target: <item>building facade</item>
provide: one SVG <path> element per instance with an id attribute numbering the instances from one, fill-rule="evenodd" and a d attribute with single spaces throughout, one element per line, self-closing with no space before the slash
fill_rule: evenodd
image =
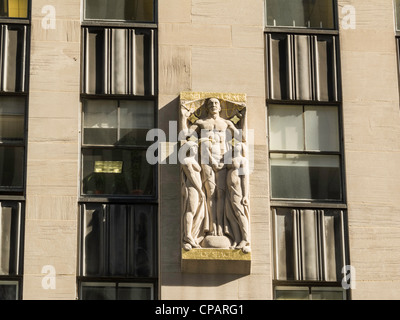
<path id="1" fill-rule="evenodd" d="M 157 0 L 114 1 L 74 0 L 2 0 L 0 6 L 0 298 L 29 300 L 122 299 L 200 300 L 343 299 L 399 299 L 400 267 L 400 187 L 399 40 L 400 2 L 391 0 L 370 1 L 350 0 L 285 1 L 279 0 Z M 177 138 L 182 101 L 190 95 L 223 101 L 245 96 L 246 115 L 252 168 L 249 178 L 251 251 L 243 261 L 217 256 L 201 262 L 199 252 L 189 268 L 183 268 L 181 163 L 174 161 L 180 145 Z M 159 161 L 153 163 L 147 158 L 150 149 Z M 160 144 L 156 144 L 151 129 L 157 129 Z"/>

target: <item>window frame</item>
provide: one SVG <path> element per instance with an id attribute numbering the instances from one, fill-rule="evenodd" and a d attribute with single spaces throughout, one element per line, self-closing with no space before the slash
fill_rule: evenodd
<path id="1" fill-rule="evenodd" d="M 9 282 L 17 282 L 17 295 L 16 300 L 22 300 L 23 296 L 23 288 L 24 266 L 24 255 L 25 233 L 25 203 L 22 198 L 21 201 L 13 200 L 1 200 L 0 198 L 0 202 L 4 202 L 14 204 L 18 204 L 20 207 L 20 213 L 19 221 L 20 219 L 19 232 L 19 237 L 18 241 L 19 241 L 17 252 L 18 256 L 18 263 L 17 270 L 16 274 L 6 275 L 0 275 L 0 283 Z"/>
<path id="2" fill-rule="evenodd" d="M 92 278 L 88 279 L 83 277 L 78 277 L 78 299 L 83 301 L 83 284 L 103 284 L 105 288 L 108 284 L 108 286 L 113 287 L 117 290 L 121 284 L 128 284 L 133 286 L 131 287 L 137 287 L 141 288 L 142 287 L 151 289 L 151 296 L 150 300 L 156 300 L 158 293 L 157 281 L 148 280 L 141 278 L 129 278 L 129 280 L 124 278 L 113 278 L 112 280 L 101 278 Z"/>
<path id="3" fill-rule="evenodd" d="M 157 29 L 158 25 L 158 0 L 153 0 L 153 21 L 149 22 L 126 20 L 128 21 L 120 20 L 94 19 L 85 19 L 86 0 L 81 1 L 81 27 L 87 27 L 94 26 L 101 27 L 101 26 L 113 28 L 123 27 L 132 28 L 130 27 L 144 28 L 148 28 Z"/>
<path id="4" fill-rule="evenodd" d="M 270 140 L 271 139 L 269 121 L 270 117 L 269 106 L 273 105 L 292 106 L 304 107 L 305 106 L 318 106 L 322 107 L 327 106 L 332 106 L 337 108 L 338 114 L 338 122 L 339 134 L 338 138 L 339 142 L 339 151 L 304 151 L 282 150 L 276 150 L 268 149 L 268 158 L 270 174 L 269 177 L 271 206 L 273 207 L 275 204 L 290 203 L 301 203 L 316 204 L 321 203 L 325 205 L 334 204 L 345 204 L 347 200 L 346 197 L 346 185 L 345 164 L 344 147 L 343 126 L 342 103 L 338 102 L 301 101 L 291 100 L 273 100 L 267 99 L 266 115 L 268 147 L 271 145 Z M 271 168 L 270 160 L 271 162 L 271 154 L 288 154 L 311 155 L 333 155 L 339 157 L 340 168 L 340 187 L 341 199 L 334 200 L 332 199 L 308 199 L 286 198 L 272 198 L 272 191 Z"/>
<path id="5" fill-rule="evenodd" d="M 157 232 L 159 223 L 158 214 L 158 205 L 145 202 L 128 203 L 114 202 L 105 202 L 103 203 L 95 202 L 96 205 L 103 206 L 103 210 L 110 210 L 105 206 L 119 206 L 117 205 L 134 207 L 142 205 L 148 206 L 148 208 L 152 211 L 147 213 L 153 215 L 154 220 L 154 224 L 152 227 L 155 234 L 151 234 L 152 240 L 155 245 L 154 252 L 154 257 L 157 261 L 153 261 L 154 272 L 154 276 L 144 277 L 132 276 L 127 273 L 124 275 L 117 275 L 115 276 L 107 274 L 103 275 L 84 275 L 84 257 L 83 255 L 85 251 L 84 247 L 85 243 L 84 234 L 85 229 L 84 225 L 85 217 L 85 205 L 91 203 L 85 202 L 79 203 L 79 211 L 78 244 L 79 246 L 78 251 L 79 255 L 78 264 L 78 278 L 83 280 L 94 279 L 98 281 L 105 281 L 110 279 L 112 280 L 117 279 L 127 281 L 131 281 L 132 279 L 156 283 L 159 270 L 158 257 L 158 251 L 159 245 Z M 105 240 L 108 240 L 110 234 L 109 225 L 110 221 L 108 221 L 106 227 L 106 236 Z M 106 242 L 104 245 L 105 252 L 109 252 L 109 247 L 110 243 Z M 132 221 L 132 217 L 125 217 Z M 109 263 L 108 256 L 105 262 Z"/>
<path id="6" fill-rule="evenodd" d="M 341 285 L 335 282 L 324 282 L 322 285 L 320 282 L 300 281 L 286 281 L 284 282 L 274 281 L 273 290 L 273 299 L 276 300 L 276 291 L 279 290 L 284 291 L 299 290 L 303 290 L 308 289 L 308 300 L 319 300 L 317 299 L 312 299 L 312 290 L 317 288 L 323 291 L 330 291 L 328 290 L 337 291 L 342 291 L 343 295 L 343 300 L 351 300 L 351 291 L 343 289 L 341 290 L 333 290 L 336 289 L 342 288 Z"/>
<path id="7" fill-rule="evenodd" d="M 85 144 L 83 143 L 84 131 L 84 105 L 86 100 L 112 100 L 119 101 L 123 100 L 128 101 L 154 101 L 154 129 L 158 122 L 158 110 L 157 103 L 154 98 L 145 98 L 136 96 L 134 97 L 130 96 L 110 95 L 82 95 L 81 100 L 82 109 L 81 113 L 82 115 L 80 139 L 81 143 L 80 150 L 80 201 L 89 201 L 89 199 L 96 199 L 101 202 L 107 201 L 110 198 L 114 200 L 119 199 L 131 203 L 140 200 L 146 200 L 154 203 L 158 197 L 158 187 L 157 183 L 158 179 L 158 169 L 157 165 L 150 165 L 153 176 L 153 191 L 151 195 L 135 196 L 127 194 L 103 194 L 99 195 L 87 194 L 83 193 L 83 169 L 84 163 L 83 159 L 84 157 L 83 150 L 133 150 L 146 151 L 149 146 L 143 145 L 138 146 L 126 145 L 105 145 Z"/>
<path id="8" fill-rule="evenodd" d="M 134 283 L 151 285 L 153 289 L 153 294 L 152 299 L 157 300 L 159 297 L 159 274 L 160 270 L 159 253 L 159 210 L 158 199 L 159 187 L 158 183 L 159 177 L 159 165 L 152 165 L 153 175 L 153 194 L 145 196 L 119 195 L 87 195 L 83 194 L 83 183 L 82 179 L 83 171 L 83 150 L 91 147 L 83 144 L 84 124 L 84 101 L 93 99 L 104 100 L 152 101 L 154 105 L 154 128 L 157 128 L 159 119 L 158 116 L 158 34 L 158 0 L 153 1 L 154 9 L 154 20 L 150 23 L 126 21 L 88 20 L 84 20 L 84 1 L 81 2 L 81 39 L 84 39 L 84 29 L 92 27 L 98 29 L 134 29 L 151 30 L 153 33 L 153 46 L 152 57 L 153 66 L 152 73 L 153 81 L 153 91 L 151 95 L 146 95 L 123 94 L 89 94 L 84 92 L 84 70 L 86 61 L 84 44 L 81 40 L 81 86 L 80 84 L 81 120 L 79 145 L 80 153 L 79 194 L 78 201 L 79 213 L 85 204 L 118 205 L 148 205 L 152 206 L 155 214 L 156 231 L 154 235 L 156 245 L 155 252 L 155 259 L 154 263 L 156 267 L 154 278 L 134 277 L 114 277 L 110 276 L 94 277 L 82 276 L 82 247 L 83 243 L 82 234 L 83 227 L 81 216 L 78 221 L 79 243 L 77 270 L 77 298 L 82 300 L 82 283 L 88 282 L 109 283 Z M 141 149 L 146 150 L 148 146 L 133 147 Z M 105 147 L 99 146 L 94 146 L 100 149 Z M 126 145 L 121 147 L 126 150 Z"/>
<path id="9" fill-rule="evenodd" d="M 266 110 L 267 137 L 268 147 L 269 187 L 269 192 L 270 204 L 269 208 L 270 216 L 270 224 L 273 225 L 273 210 L 279 208 L 283 208 L 321 210 L 337 209 L 345 212 L 345 220 L 344 222 L 345 230 L 344 236 L 347 247 L 349 241 L 348 234 L 346 177 L 344 132 L 343 127 L 343 111 L 341 69 L 338 6 L 338 0 L 333 0 L 333 9 L 335 29 L 300 28 L 279 26 L 275 27 L 267 25 L 266 6 L 267 4 L 265 0 L 264 17 L 265 65 L 264 65 L 266 85 L 266 98 L 265 102 Z M 311 200 L 291 199 L 272 199 L 272 193 L 270 156 L 271 152 L 270 148 L 269 105 L 322 106 L 336 106 L 338 111 L 339 147 L 339 152 L 334 152 L 340 156 L 341 188 L 342 199 L 336 201 L 328 200 L 327 201 L 310 199 Z M 335 54 L 337 89 L 337 97 L 332 101 L 319 101 L 311 96 L 311 100 L 304 100 L 270 99 L 270 75 L 269 57 L 267 37 L 268 34 L 302 35 L 313 36 L 331 36 L 336 37 L 336 50 Z M 339 282 L 326 281 L 280 280 L 275 279 L 275 272 L 274 270 L 272 282 L 272 295 L 275 300 L 275 287 L 300 288 L 305 286 L 312 287 L 342 287 Z M 351 300 L 351 289 L 345 290 L 346 300 Z M 346 247 L 347 261 L 350 265 L 350 257 L 349 248 Z M 274 252 L 274 245 L 271 241 L 271 252 Z M 271 229 L 272 234 L 275 238 L 275 230 Z M 273 258 L 273 269 L 275 269 L 275 262 Z"/>
<path id="10" fill-rule="evenodd" d="M 27 137 L 28 125 L 28 93 L 0 93 L 0 101 L 2 97 L 21 97 L 25 99 L 24 108 L 24 137 L 22 142 L 14 141 L 6 142 L 0 142 L 0 148 L 6 147 L 15 148 L 23 148 L 23 166 L 21 175 L 22 175 L 22 187 L 6 187 L 4 188 L 0 186 L 0 200 L 24 200 L 26 191 L 27 159 L 27 147 L 28 141 Z"/>
<path id="11" fill-rule="evenodd" d="M 159 220 L 158 205 L 147 201 L 137 201 L 134 203 L 128 203 L 123 200 L 119 200 L 106 201 L 102 203 L 96 200 L 90 199 L 92 200 L 79 202 L 78 235 L 78 252 L 77 275 L 77 295 L 78 299 L 82 299 L 82 283 L 118 283 L 141 284 L 152 285 L 152 300 L 157 300 L 158 296 L 158 288 L 160 267 L 159 266 L 159 242 L 158 238 Z M 154 218 L 155 226 L 153 226 L 156 231 L 152 236 L 156 247 L 154 248 L 155 256 L 154 266 L 157 268 L 154 271 L 154 277 L 134 277 L 129 275 L 121 276 L 112 276 L 108 275 L 100 276 L 87 276 L 83 275 L 83 255 L 84 249 L 83 247 L 85 243 L 83 237 L 84 227 L 83 223 L 84 219 L 84 205 L 90 203 L 95 203 L 99 205 L 133 205 L 131 206 L 140 205 L 148 205 L 153 212 L 150 214 L 154 214 Z"/>
<path id="12" fill-rule="evenodd" d="M 394 29 L 396 36 L 400 36 L 400 1 L 398 0 L 393 0 L 394 18 Z M 397 8 L 399 5 L 399 10 L 397 10 Z"/>
<path id="13" fill-rule="evenodd" d="M 302 279 L 305 273 L 302 266 L 297 266 L 301 263 L 305 253 L 302 248 L 301 240 L 301 234 L 292 229 L 292 236 L 295 240 L 296 246 L 293 245 L 293 251 L 298 258 L 297 262 L 293 261 L 293 267 L 298 270 L 293 270 L 293 278 L 297 277 L 301 279 L 279 279 L 278 273 L 279 271 L 278 261 L 279 249 L 279 238 L 278 229 L 279 225 L 277 217 L 278 213 L 281 217 L 292 215 L 293 223 L 295 218 L 293 211 L 311 210 L 314 211 L 316 224 L 323 225 L 326 220 L 320 221 L 321 216 L 315 211 L 322 210 L 323 217 L 328 217 L 340 220 L 339 224 L 339 230 L 335 230 L 335 226 L 333 226 L 334 237 L 340 237 L 340 243 L 335 243 L 335 256 L 342 260 L 343 266 L 348 265 L 350 260 L 349 252 L 348 229 L 347 221 L 348 219 L 348 212 L 344 205 L 340 206 L 326 206 L 321 204 L 318 206 L 303 204 L 290 205 L 286 204 L 277 204 L 271 207 L 271 218 L 272 234 L 271 249 L 274 257 L 272 266 L 273 274 L 273 282 L 279 285 L 295 283 L 308 283 L 321 286 L 325 283 L 335 286 L 342 286 L 339 275 L 341 270 L 336 269 L 335 272 L 337 277 L 337 281 L 326 279 L 325 276 L 329 278 L 328 271 L 325 267 L 324 256 L 325 252 L 328 252 L 324 238 L 325 234 L 321 231 L 316 231 L 316 237 L 315 252 L 317 257 L 319 269 L 317 271 L 319 280 Z M 298 230 L 302 230 L 305 226 L 301 220 L 302 212 L 296 212 L 297 217 L 296 226 Z M 324 226 L 321 230 L 326 230 Z M 336 253 L 336 249 L 341 250 Z M 339 264 L 335 262 L 337 268 Z"/>
<path id="14" fill-rule="evenodd" d="M 31 0 L 27 0 L 27 17 L 25 18 L 20 18 L 4 17 L 0 17 L 0 23 L 9 24 L 25 24 L 29 25 L 31 20 L 31 16 L 32 10 L 31 11 L 32 6 L 32 2 Z"/>

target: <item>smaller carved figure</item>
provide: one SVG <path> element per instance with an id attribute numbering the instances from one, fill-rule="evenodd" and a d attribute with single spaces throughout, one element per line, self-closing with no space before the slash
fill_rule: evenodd
<path id="1" fill-rule="evenodd" d="M 183 159 L 182 167 L 184 179 L 183 194 L 185 206 L 183 213 L 183 236 L 184 248 L 188 250 L 192 248 L 200 248 L 199 243 L 203 240 L 204 236 L 202 229 L 208 229 L 205 211 L 206 201 L 202 186 L 201 167 L 196 159 L 198 152 L 198 144 L 192 141 L 188 141 L 186 144 L 187 149 L 187 157 Z"/>
<path id="2" fill-rule="evenodd" d="M 250 245 L 249 232 L 249 212 L 248 171 L 248 161 L 244 154 L 244 145 L 239 142 L 234 144 L 232 160 L 227 166 L 227 187 L 226 216 L 232 228 L 234 241 L 233 248 L 238 249 L 243 249 Z"/>

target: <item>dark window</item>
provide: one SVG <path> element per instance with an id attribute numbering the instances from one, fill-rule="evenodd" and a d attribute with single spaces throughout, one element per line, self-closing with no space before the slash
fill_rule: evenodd
<path id="1" fill-rule="evenodd" d="M 81 299 L 84 300 L 154 300 L 154 284 L 140 283 L 118 282 L 81 282 Z"/>
<path id="2" fill-rule="evenodd" d="M 155 277 L 157 273 L 156 259 L 157 253 L 156 233 L 157 229 L 156 211 L 154 207 L 150 205 L 119 205 L 85 204 L 82 208 L 81 216 L 82 230 L 82 276 L 95 276 L 102 277 L 106 276 L 137 277 Z"/>
<path id="3" fill-rule="evenodd" d="M 85 100 L 84 106 L 83 123 L 82 175 L 82 194 L 87 195 L 97 195 L 101 194 L 110 195 L 155 196 L 155 166 L 149 164 L 146 158 L 146 147 L 148 143 L 145 138 L 148 130 L 154 127 L 154 101 L 122 100 L 99 100 Z"/>
<path id="4" fill-rule="evenodd" d="M 13 192 L 22 193 L 24 185 L 25 144 L 25 98 L 23 97 L 0 96 L 0 191 L 6 192 Z"/>
<path id="5" fill-rule="evenodd" d="M 104 297 L 111 295 L 112 299 L 119 297 L 149 297 L 149 290 L 154 285 L 142 287 L 141 282 L 154 284 L 157 276 L 157 213 L 156 206 L 150 205 L 144 205 L 106 204 L 94 203 L 81 205 L 81 247 L 80 251 L 81 261 L 80 275 L 82 280 L 81 296 L 88 298 L 97 296 Z M 116 287 L 116 283 L 107 284 L 111 278 L 119 279 L 123 278 L 127 279 L 131 278 L 135 279 L 135 284 L 120 284 Z M 103 278 L 108 279 L 104 284 L 85 283 L 93 278 Z"/>
<path id="6" fill-rule="evenodd" d="M 18 287 L 19 289 L 19 282 L 17 281 L 6 281 L 0 280 L 0 301 L 5 300 L 17 300 L 19 296 Z"/>
<path id="7" fill-rule="evenodd" d="M 154 22 L 154 0 L 84 0 L 84 20 L 101 20 L 114 21 L 137 22 Z"/>
<path id="8" fill-rule="evenodd" d="M 316 287 L 308 286 L 310 287 L 302 286 L 297 286 L 293 287 L 287 286 L 276 286 L 274 292 L 274 298 L 277 300 L 346 300 L 346 294 L 345 290 L 339 287 Z"/>
<path id="9" fill-rule="evenodd" d="M 266 25 L 269 27 L 281 27 L 302 28 L 325 29 L 335 29 L 335 24 L 334 1 L 330 0 L 266 0 Z"/>

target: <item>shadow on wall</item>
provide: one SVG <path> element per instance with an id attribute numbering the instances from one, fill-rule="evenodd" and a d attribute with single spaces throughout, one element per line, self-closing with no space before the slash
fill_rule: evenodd
<path id="1" fill-rule="evenodd" d="M 173 273 L 166 275 L 162 276 L 162 286 L 185 286 L 208 287 L 218 287 L 227 284 L 227 283 L 239 280 L 239 279 L 248 276 L 246 275 L 224 274 L 200 274 L 178 273 Z"/>

